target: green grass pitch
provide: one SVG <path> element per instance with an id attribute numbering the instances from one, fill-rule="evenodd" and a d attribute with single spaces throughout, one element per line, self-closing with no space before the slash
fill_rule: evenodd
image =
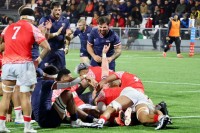
<path id="1" fill-rule="evenodd" d="M 37 128 L 38 132 L 45 133 L 65 133 L 63 132 L 88 133 L 127 133 L 127 132 L 134 133 L 152 133 L 156 132 L 175 133 L 196 133 L 200 132 L 200 53 L 196 53 L 194 57 L 188 57 L 188 53 L 183 53 L 184 58 L 181 59 L 177 58 L 175 52 L 168 52 L 166 58 L 162 58 L 162 53 L 158 51 L 149 52 L 145 51 L 123 51 L 121 56 L 117 59 L 116 64 L 117 64 L 116 69 L 118 71 L 128 71 L 135 74 L 142 80 L 145 87 L 145 93 L 152 99 L 155 104 L 161 101 L 166 101 L 170 115 L 173 119 L 173 125 L 169 125 L 167 129 L 158 131 L 155 131 L 153 127 L 138 126 L 124 127 L 106 127 L 102 129 L 76 128 L 70 128 L 69 126 L 63 125 L 61 127 L 54 129 L 43 129 L 39 128 L 37 124 L 34 124 L 34 128 Z M 70 69 L 74 76 L 78 76 L 74 72 L 74 68 L 79 62 L 79 50 L 70 50 L 69 54 L 66 56 L 67 64 L 67 68 Z M 16 125 L 13 123 L 7 123 L 7 127 L 14 133 L 18 133 L 23 132 L 23 125 Z"/>

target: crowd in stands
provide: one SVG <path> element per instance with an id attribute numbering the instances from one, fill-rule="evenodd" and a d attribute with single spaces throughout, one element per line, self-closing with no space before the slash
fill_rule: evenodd
<path id="1" fill-rule="evenodd" d="M 92 18 L 91 23 L 92 26 L 96 26 L 98 17 L 107 15 L 110 19 L 110 27 L 140 27 L 140 24 L 146 19 L 146 24 L 145 28 L 152 28 L 156 25 L 164 25 L 168 23 L 170 17 L 174 14 L 178 14 L 181 19 L 181 28 L 189 28 L 189 18 L 196 19 L 195 27 L 200 27 L 200 0 L 59 0 L 62 4 L 63 15 L 69 19 L 70 23 L 74 23 L 76 24 L 80 17 L 86 17 L 84 18 L 90 17 Z M 36 0 L 37 7 L 35 7 L 35 16 L 37 24 L 42 16 L 45 16 L 51 13 L 50 5 L 53 0 Z M 1 24 L 9 24 L 9 21 L 13 19 L 6 16 L 7 15 L 2 15 L 0 19 Z M 8 5 L 16 4 L 20 3 L 20 0 L 15 0 L 15 2 Z M 26 0 L 27 4 L 30 4 L 29 0 Z M 0 1 L 5 2 L 5 0 L 0 0 Z M 13 0 L 10 0 L 11 3 Z M 15 5 L 12 6 L 15 7 Z M 145 32 L 142 33 L 145 34 Z"/>

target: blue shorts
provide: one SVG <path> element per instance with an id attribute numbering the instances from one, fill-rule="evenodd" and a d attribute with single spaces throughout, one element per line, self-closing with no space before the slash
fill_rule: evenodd
<path id="1" fill-rule="evenodd" d="M 40 112 L 40 116 L 41 116 L 39 120 L 37 121 L 40 127 L 45 128 L 54 128 L 59 127 L 62 121 L 62 120 L 57 112 L 53 107 L 53 105 L 50 110 L 46 110 L 44 113 L 44 111 Z"/>
<path id="2" fill-rule="evenodd" d="M 80 57 L 89 57 L 87 58 L 91 59 L 91 55 L 85 50 L 81 50 L 80 48 Z"/>
<path id="3" fill-rule="evenodd" d="M 39 65 L 38 67 L 42 69 L 46 68 L 45 67 L 45 64 L 52 65 L 56 66 L 59 70 L 66 68 L 65 54 L 64 50 L 60 49 L 62 50 L 51 51 L 42 61 Z"/>
<path id="4" fill-rule="evenodd" d="M 92 57 L 91 62 L 91 66 L 101 66 L 101 63 L 96 62 Z M 113 61 L 109 63 L 109 69 L 115 71 L 115 61 Z"/>

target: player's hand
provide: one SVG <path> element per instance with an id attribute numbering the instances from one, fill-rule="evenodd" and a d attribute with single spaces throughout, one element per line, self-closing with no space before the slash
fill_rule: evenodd
<path id="1" fill-rule="evenodd" d="M 67 40 L 69 40 L 70 41 L 73 37 L 73 31 L 70 29 L 66 29 L 66 35 L 65 35 Z"/>
<path id="2" fill-rule="evenodd" d="M 166 37 L 166 40 L 169 41 L 171 39 L 168 37 Z"/>
<path id="3" fill-rule="evenodd" d="M 38 68 L 38 66 L 41 62 L 42 60 L 40 56 L 34 61 L 35 68 Z"/>
<path id="4" fill-rule="evenodd" d="M 57 35 L 60 35 L 62 31 L 62 30 L 64 27 L 63 25 L 62 28 L 61 26 L 57 32 Z"/>
<path id="5" fill-rule="evenodd" d="M 102 52 L 106 54 L 108 51 L 110 47 L 110 42 L 108 45 L 104 45 Z"/>
<path id="6" fill-rule="evenodd" d="M 107 57 L 108 63 L 109 63 L 114 59 L 112 57 Z"/>
<path id="7" fill-rule="evenodd" d="M 107 84 L 106 80 L 104 79 L 100 81 L 98 85 L 97 91 L 101 91 L 99 90 L 103 89 L 104 85 Z"/>
<path id="8" fill-rule="evenodd" d="M 95 60 L 95 61 L 99 63 L 102 62 L 102 58 L 100 56 L 96 55 L 92 58 Z"/>
<path id="9" fill-rule="evenodd" d="M 88 81 L 89 87 L 90 85 L 93 89 L 94 87 L 94 91 L 97 87 L 98 85 L 98 82 L 94 79 L 87 76 L 86 79 Z"/>
<path id="10" fill-rule="evenodd" d="M 51 20 L 49 20 L 45 22 L 45 26 L 47 30 L 50 30 L 52 26 L 52 24 Z"/>
<path id="11" fill-rule="evenodd" d="M 46 32 L 46 29 L 44 25 L 44 22 L 38 26 L 38 28 L 42 33 L 43 34 L 47 33 Z"/>
<path id="12" fill-rule="evenodd" d="M 12 119 L 12 115 L 10 114 L 6 114 L 6 122 L 12 122 L 13 120 Z"/>
<path id="13" fill-rule="evenodd" d="M 64 50 L 65 54 L 68 54 L 69 50 L 69 48 L 65 48 Z"/>

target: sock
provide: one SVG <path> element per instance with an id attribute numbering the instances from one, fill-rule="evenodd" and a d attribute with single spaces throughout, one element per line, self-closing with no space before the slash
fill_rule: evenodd
<path id="1" fill-rule="evenodd" d="M 158 118 L 159 116 L 158 115 L 154 115 L 154 121 L 155 123 L 158 122 Z"/>
<path id="2" fill-rule="evenodd" d="M 100 121 L 102 121 L 104 124 L 107 120 L 108 119 L 104 116 L 100 116 L 99 122 Z"/>
<path id="3" fill-rule="evenodd" d="M 87 115 L 86 118 L 86 122 L 92 123 L 94 118 L 93 116 L 89 115 Z"/>
<path id="4" fill-rule="evenodd" d="M 78 114 L 76 112 L 75 114 L 71 114 L 71 118 L 70 116 L 71 120 L 72 121 L 76 121 L 78 118 Z"/>
<path id="5" fill-rule="evenodd" d="M 22 117 L 22 110 L 21 106 L 16 107 L 14 109 L 15 113 L 15 117 L 17 117 L 14 119 L 21 119 Z"/>
<path id="6" fill-rule="evenodd" d="M 28 129 L 29 129 L 31 125 L 30 126 L 31 116 L 23 116 L 24 118 L 24 127 Z"/>
<path id="7" fill-rule="evenodd" d="M 3 127 L 1 126 L 5 127 L 6 117 L 7 116 L 0 116 L 0 126 Z"/>

